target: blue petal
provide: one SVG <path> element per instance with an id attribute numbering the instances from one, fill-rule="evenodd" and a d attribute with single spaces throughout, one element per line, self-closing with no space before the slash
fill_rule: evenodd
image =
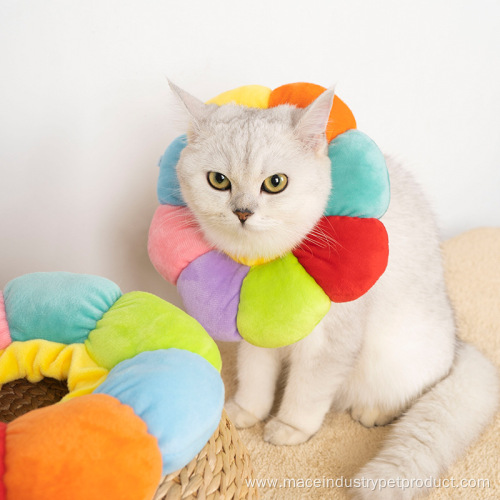
<path id="1" fill-rule="evenodd" d="M 89 332 L 95 329 L 97 323 L 122 294 L 118 286 L 109 280 L 98 276 L 60 272 L 40 272 L 23 275 L 7 283 L 4 292 L 5 308 L 12 341 L 26 341 L 34 339 L 41 339 L 65 344 L 82 343 L 87 339 Z"/>
<path id="2" fill-rule="evenodd" d="M 169 204 L 178 206 L 185 205 L 181 192 L 176 171 L 176 166 L 179 160 L 181 152 L 187 145 L 187 135 L 181 135 L 170 144 L 160 160 L 160 172 L 157 187 L 157 193 L 160 204 Z"/>
<path id="3" fill-rule="evenodd" d="M 172 348 L 165 350 L 147 351 L 120 363 L 111 370 L 107 378 L 94 392 L 111 395 L 123 403 L 133 408 L 136 415 L 143 419 L 147 426 L 149 433 L 156 437 L 163 461 L 163 474 L 168 474 L 183 467 L 195 457 L 207 442 L 219 424 L 224 402 L 224 387 L 220 375 L 216 369 L 202 357 L 189 351 Z"/>
<path id="4" fill-rule="evenodd" d="M 380 218 L 387 210 L 390 200 L 390 188 L 389 177 L 384 157 L 375 143 L 365 134 L 357 130 L 349 130 L 335 138 L 330 144 L 328 153 L 332 164 L 331 172 L 332 184 L 332 189 L 324 215 L 329 216 L 345 216 L 367 218 Z"/>

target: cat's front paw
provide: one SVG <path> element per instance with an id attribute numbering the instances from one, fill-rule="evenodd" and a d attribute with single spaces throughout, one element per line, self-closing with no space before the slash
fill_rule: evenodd
<path id="1" fill-rule="evenodd" d="M 276 418 L 272 418 L 266 425 L 264 429 L 264 440 L 272 444 L 279 445 L 294 445 L 302 443 L 308 440 L 311 436 L 311 434 L 306 433 L 283 422 Z"/>
<path id="2" fill-rule="evenodd" d="M 259 419 L 254 415 L 240 406 L 240 405 L 233 400 L 229 400 L 225 405 L 225 409 L 230 419 L 234 424 L 239 429 L 251 427 L 259 422 Z"/>
<path id="3" fill-rule="evenodd" d="M 399 414 L 399 412 L 384 412 L 377 408 L 371 408 L 355 407 L 351 409 L 351 415 L 353 419 L 359 422 L 364 426 L 368 428 L 379 426 L 383 426 L 388 424 L 394 420 Z"/>

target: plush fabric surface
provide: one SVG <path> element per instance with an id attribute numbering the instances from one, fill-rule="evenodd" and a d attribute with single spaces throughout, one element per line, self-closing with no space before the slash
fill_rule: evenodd
<path id="1" fill-rule="evenodd" d="M 390 192 L 389 177 L 384 156 L 374 142 L 365 134 L 357 130 L 350 130 L 335 138 L 329 145 L 328 154 L 334 168 L 331 169 L 332 189 L 328 203 L 324 213 L 327 216 L 334 215 L 354 217 L 364 217 L 380 218 L 388 208 L 390 200 Z"/>
<path id="2" fill-rule="evenodd" d="M 279 259 L 257 266 L 252 267 L 242 285 L 240 302 L 237 321 L 238 329 L 244 338 L 252 344 L 270 347 L 278 347 L 298 341 L 312 331 L 328 311 L 331 304 L 326 294 L 321 288 L 299 263 L 296 257 L 290 253 Z"/>
<path id="3" fill-rule="evenodd" d="M 219 335 L 221 340 L 228 341 L 237 341 L 242 339 L 237 330 L 236 320 L 242 283 L 249 271 L 249 267 L 241 265 L 222 253 L 213 250 L 195 260 L 182 271 L 177 283 L 179 292 L 183 298 L 186 311 L 203 325 L 211 336 Z"/>
<path id="4" fill-rule="evenodd" d="M 306 107 L 326 89 L 320 85 L 303 82 L 297 83 L 287 84 L 277 88 L 272 91 L 269 97 L 269 107 L 274 107 L 283 104 L 290 104 L 301 108 Z M 326 134 L 328 141 L 350 129 L 356 129 L 356 121 L 349 107 L 337 96 L 335 95 Z"/>
<path id="5" fill-rule="evenodd" d="M 267 108 L 271 93 L 271 89 L 260 85 L 248 85 L 227 91 L 207 101 L 207 104 L 215 104 L 219 105 L 230 104 L 240 104 L 244 103 L 245 106 L 256 108 Z"/>
<path id="6" fill-rule="evenodd" d="M 95 498 L 110 498 L 124 500 L 148 499 L 152 497 L 161 478 L 162 458 L 154 436 L 149 433 L 145 423 L 132 410 L 109 395 L 93 394 L 29 412 L 8 424 L 5 442 L 5 464 L 6 472 L 3 479 L 7 492 L 7 498 L 19 500 L 34 498 L 41 500 L 67 499 L 84 500 Z M 118 476 L 112 477 L 113 471 L 120 471 Z"/>
<path id="7" fill-rule="evenodd" d="M 116 301 L 97 324 L 95 329 L 91 331 L 85 344 L 90 355 L 99 365 L 111 369 L 120 362 L 133 357 L 142 352 L 172 348 L 185 349 L 199 354 L 212 364 L 219 371 L 221 367 L 220 354 L 215 344 L 199 323 L 187 315 L 182 313 L 180 309 L 152 294 L 137 291 L 125 294 Z"/>
<path id="8" fill-rule="evenodd" d="M 161 204 L 168 204 L 176 206 L 180 206 L 185 205 L 182 195 L 175 168 L 179 160 L 181 152 L 187 145 L 187 136 L 184 134 L 175 139 L 168 147 L 159 162 L 160 172 L 157 187 L 157 193 L 158 199 Z"/>
<path id="9" fill-rule="evenodd" d="M 0 302 L 4 349 L 0 350 L 0 384 L 24 377 L 33 383 L 47 377 L 67 381 L 70 393 L 59 404 L 27 413 L 7 425 L 4 452 L 0 454 L 0 473 L 4 467 L 7 472 L 0 476 L 0 497 L 21 500 L 31 498 L 87 499 L 97 496 L 113 500 L 150 500 L 162 474 L 169 474 L 187 464 L 201 449 L 217 427 L 222 412 L 224 388 L 220 375 L 221 359 L 216 344 L 198 322 L 176 307 L 149 293 L 141 292 L 122 293 L 117 285 L 101 277 L 68 273 L 35 273 L 17 278 L 7 284 L 4 292 L 5 306 Z"/>
<path id="10" fill-rule="evenodd" d="M 302 479 L 351 478 L 369 460 L 375 455 L 382 441 L 389 431 L 388 427 L 368 429 L 353 421 L 349 415 L 330 412 L 319 432 L 306 443 L 293 447 L 277 447 L 264 442 L 262 438 L 263 424 L 238 432 L 249 450 L 258 479 L 281 479 L 286 478 Z M 445 242 L 443 246 L 447 282 L 450 297 L 456 313 L 459 336 L 475 345 L 500 367 L 500 228 L 486 228 L 471 231 Z M 456 464 L 449 469 L 444 477 L 451 479 L 490 479 L 490 488 L 480 489 L 436 489 L 430 494 L 429 500 L 488 499 L 500 498 L 500 411 L 496 419 L 480 438 Z M 261 497 L 265 499 L 348 499 L 348 495 L 342 488 L 304 487 L 286 488 L 260 487 Z M 228 398 L 233 395 L 236 385 L 236 344 L 220 343 L 223 359 L 223 377 Z"/>
<path id="11" fill-rule="evenodd" d="M 386 269 L 388 256 L 387 252 L 388 244 L 388 236 L 384 226 L 378 219 L 335 216 L 329 216 L 321 219 L 317 226 L 319 236 L 315 234 L 310 235 L 305 245 L 298 247 L 293 253 L 304 268 L 333 302 L 345 302 L 354 300 L 368 291 Z M 323 239 L 326 235 L 334 241 L 339 243 L 333 253 L 330 246 L 325 246 Z"/>
<path id="12" fill-rule="evenodd" d="M 166 474 L 181 468 L 193 458 L 207 442 L 220 420 L 224 399 L 224 388 L 218 371 L 200 356 L 188 351 L 172 348 L 165 350 L 147 351 L 124 361 L 115 367 L 101 386 L 96 389 L 95 394 L 103 393 L 114 397 L 122 403 L 131 407 L 134 411 L 147 425 L 148 431 L 157 439 L 163 460 L 163 473 Z"/>
<path id="13" fill-rule="evenodd" d="M 10 332 L 6 316 L 4 300 L 2 291 L 0 291 L 0 350 L 10 344 L 11 340 Z"/>
<path id="14" fill-rule="evenodd" d="M 9 282 L 4 291 L 5 311 L 12 341 L 24 341 L 36 338 L 69 344 L 84 341 L 97 322 L 121 294 L 119 287 L 114 283 L 102 277 L 61 272 L 52 273 L 34 273 L 23 275 Z"/>
<path id="15" fill-rule="evenodd" d="M 175 285 L 181 272 L 194 260 L 208 252 L 212 249 L 202 237 L 192 214 L 186 206 L 160 205 L 155 212 L 149 231 L 148 250 L 151 261 L 159 274 Z"/>
<path id="16" fill-rule="evenodd" d="M 0 379 L 2 384 L 21 378 L 25 378 L 33 383 L 39 382 L 42 378 L 47 377 L 59 380 L 66 380 L 69 392 L 62 400 L 66 400 L 92 392 L 98 385 L 102 383 L 108 374 L 108 370 L 95 362 L 89 355 L 84 345 L 79 343 L 67 345 L 38 339 L 28 341 L 11 343 L 0 355 Z"/>

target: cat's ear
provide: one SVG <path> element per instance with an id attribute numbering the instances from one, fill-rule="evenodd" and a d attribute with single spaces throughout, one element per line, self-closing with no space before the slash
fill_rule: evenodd
<path id="1" fill-rule="evenodd" d="M 295 133 L 298 139 L 309 148 L 317 152 L 324 151 L 327 145 L 326 134 L 326 129 L 329 121 L 330 113 L 333 104 L 334 94 L 334 89 L 329 89 L 324 92 L 306 108 L 302 112 L 295 129 Z"/>
<path id="2" fill-rule="evenodd" d="M 203 102 L 179 87 L 169 80 L 167 80 L 172 91 L 177 97 L 192 119 L 193 127 L 191 134 L 194 138 L 199 128 L 199 124 L 213 111 L 214 106 L 204 104 Z"/>

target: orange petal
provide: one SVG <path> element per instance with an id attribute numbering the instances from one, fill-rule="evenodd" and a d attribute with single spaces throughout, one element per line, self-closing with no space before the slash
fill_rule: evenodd
<path id="1" fill-rule="evenodd" d="M 272 91 L 269 100 L 269 108 L 284 104 L 291 104 L 301 108 L 307 107 L 311 103 L 327 89 L 319 85 L 308 83 L 294 83 L 284 85 Z M 330 120 L 326 132 L 328 142 L 347 130 L 356 128 L 356 122 L 350 109 L 339 97 L 335 96 L 330 116 Z"/>
<path id="2" fill-rule="evenodd" d="M 7 429 L 4 484 L 9 498 L 19 500 L 50 500 L 59 499 L 86 500 L 98 498 L 109 500 L 141 500 L 152 499 L 162 475 L 162 460 L 156 439 L 148 433 L 147 426 L 130 408 L 111 396 L 99 394 L 92 394 L 30 412 L 8 424 Z"/>

